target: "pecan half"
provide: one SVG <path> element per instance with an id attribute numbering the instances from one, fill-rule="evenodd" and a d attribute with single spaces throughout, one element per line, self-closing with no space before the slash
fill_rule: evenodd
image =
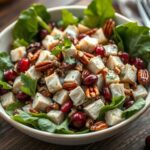
<path id="1" fill-rule="evenodd" d="M 86 65 L 87 64 L 89 63 L 90 59 L 94 57 L 95 56 L 91 54 L 86 52 L 78 51 L 77 50 L 77 55 L 76 56 L 79 61 Z"/>
<path id="2" fill-rule="evenodd" d="M 149 84 L 150 80 L 150 78 L 149 73 L 147 69 L 140 69 L 138 72 L 138 82 L 143 85 L 145 86 Z"/>
<path id="3" fill-rule="evenodd" d="M 104 25 L 103 29 L 105 36 L 110 37 L 112 35 L 114 27 L 115 27 L 115 21 L 111 19 L 110 19 L 106 21 Z"/>
<path id="4" fill-rule="evenodd" d="M 41 62 L 35 65 L 35 69 L 38 71 L 42 71 L 41 72 L 53 67 L 54 63 L 52 61 L 49 61 L 45 62 Z"/>
<path id="5" fill-rule="evenodd" d="M 98 30 L 95 28 L 90 30 L 86 32 L 85 33 L 85 34 L 90 36 L 96 32 Z"/>
<path id="6" fill-rule="evenodd" d="M 63 88 L 67 90 L 72 90 L 78 86 L 78 84 L 74 82 L 65 82 L 64 81 Z"/>
<path id="7" fill-rule="evenodd" d="M 28 56 L 27 56 L 30 61 L 31 62 L 35 62 L 38 58 L 40 54 L 41 50 L 39 50 L 34 53 L 34 54 L 31 52 L 28 53 Z"/>
<path id="8" fill-rule="evenodd" d="M 91 132 L 92 131 L 97 131 L 102 130 L 108 128 L 108 126 L 105 122 L 101 121 L 99 121 L 95 123 L 90 127 Z"/>
<path id="9" fill-rule="evenodd" d="M 100 95 L 98 94 L 100 94 L 98 89 L 97 86 L 92 86 L 94 87 L 87 87 L 85 91 L 85 96 L 86 94 L 87 98 L 91 98 L 89 99 L 94 98 L 96 97 Z"/>

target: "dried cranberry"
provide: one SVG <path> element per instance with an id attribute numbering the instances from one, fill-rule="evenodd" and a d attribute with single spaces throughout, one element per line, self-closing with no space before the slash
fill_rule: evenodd
<path id="1" fill-rule="evenodd" d="M 98 55 L 102 57 L 104 57 L 106 52 L 105 53 L 105 48 L 102 46 L 97 46 L 95 49 L 96 55 Z"/>
<path id="2" fill-rule="evenodd" d="M 102 91 L 102 93 L 106 102 L 110 102 L 112 97 L 111 92 L 108 86 L 105 86 Z"/>
<path id="3" fill-rule="evenodd" d="M 137 58 L 132 58 L 130 59 L 130 63 L 136 67 L 138 69 L 144 69 L 145 67 L 144 61 L 142 59 L 135 57 Z"/>
<path id="4" fill-rule="evenodd" d="M 65 113 L 69 112 L 71 109 L 73 105 L 72 101 L 70 100 L 68 101 L 61 106 L 61 111 Z"/>
<path id="5" fill-rule="evenodd" d="M 42 40 L 49 34 L 47 30 L 43 29 L 39 31 L 39 36 L 40 40 Z"/>
<path id="6" fill-rule="evenodd" d="M 0 88 L 0 95 L 6 94 L 8 91 L 9 93 L 9 91 L 2 88 Z"/>
<path id="7" fill-rule="evenodd" d="M 132 106 L 134 102 L 133 100 L 129 98 L 130 99 L 126 99 L 124 105 L 123 105 L 125 109 L 126 109 Z"/>
<path id="8" fill-rule="evenodd" d="M 31 100 L 30 96 L 29 96 L 26 94 L 22 92 L 20 92 L 16 94 L 16 98 L 20 101 L 23 102 L 30 101 Z"/>
<path id="9" fill-rule="evenodd" d="M 96 75 L 92 74 L 90 74 L 90 75 L 83 79 L 84 86 L 85 85 L 90 86 L 96 83 L 98 78 Z"/>
<path id="10" fill-rule="evenodd" d="M 78 40 L 80 40 L 87 36 L 87 34 L 81 33 L 80 35 L 79 33 Z"/>
<path id="11" fill-rule="evenodd" d="M 4 72 L 4 79 L 7 81 L 14 81 L 14 80 L 17 76 L 17 74 L 14 70 L 10 69 L 12 70 L 8 70 Z"/>
<path id="12" fill-rule="evenodd" d="M 75 112 L 71 117 L 71 125 L 76 128 L 79 129 L 83 128 L 85 125 L 86 121 L 86 117 L 85 113 L 81 112 Z"/>
<path id="13" fill-rule="evenodd" d="M 27 51 L 33 52 L 34 53 L 41 48 L 41 44 L 38 42 L 36 42 L 31 44 L 27 47 Z"/>
<path id="14" fill-rule="evenodd" d="M 17 67 L 17 71 L 20 72 L 24 72 L 29 69 L 30 65 L 30 63 L 28 59 L 27 58 L 23 58 L 19 61 L 18 62 Z"/>
<path id="15" fill-rule="evenodd" d="M 145 142 L 146 148 L 150 149 L 150 135 L 146 137 Z"/>
<path id="16" fill-rule="evenodd" d="M 119 56 L 123 62 L 125 64 L 129 63 L 129 54 L 125 52 L 124 52 L 119 55 Z"/>

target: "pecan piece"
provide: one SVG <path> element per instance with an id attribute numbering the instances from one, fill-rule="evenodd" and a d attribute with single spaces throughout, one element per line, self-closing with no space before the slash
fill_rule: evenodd
<path id="1" fill-rule="evenodd" d="M 91 54 L 86 52 L 78 51 L 77 50 L 77 55 L 76 56 L 79 61 L 86 65 L 87 64 L 89 63 L 90 59 L 94 57 L 95 56 Z"/>
<path id="2" fill-rule="evenodd" d="M 98 30 L 95 28 L 93 29 L 92 29 L 86 32 L 85 34 L 90 36 L 96 32 Z"/>
<path id="3" fill-rule="evenodd" d="M 115 21 L 111 19 L 110 19 L 106 21 L 103 28 L 103 33 L 104 31 L 105 36 L 110 37 L 112 35 L 114 27 L 115 27 Z"/>
<path id="4" fill-rule="evenodd" d="M 52 110 L 59 110 L 60 108 L 59 104 L 55 103 L 51 104 L 51 105 L 47 107 L 46 111 L 48 112 Z"/>
<path id="5" fill-rule="evenodd" d="M 35 69 L 38 71 L 42 71 L 41 72 L 53 67 L 54 63 L 52 61 L 49 61 L 45 62 L 41 62 L 35 65 Z"/>
<path id="6" fill-rule="evenodd" d="M 87 128 L 92 128 L 90 127 L 94 124 L 94 120 L 90 118 L 88 118 L 85 125 Z"/>
<path id="7" fill-rule="evenodd" d="M 149 84 L 150 80 L 150 78 L 149 73 L 147 69 L 140 69 L 138 72 L 138 82 L 143 85 L 145 86 Z"/>
<path id="8" fill-rule="evenodd" d="M 92 86 L 94 87 L 87 87 L 85 91 L 85 96 L 86 94 L 87 98 L 91 98 L 89 99 L 94 98 L 96 97 L 100 95 L 98 94 L 100 94 L 98 89 L 97 86 Z"/>
<path id="9" fill-rule="evenodd" d="M 91 132 L 92 131 L 97 131 L 102 130 L 108 128 L 108 126 L 105 122 L 101 121 L 99 121 L 95 123 L 90 127 Z"/>
<path id="10" fill-rule="evenodd" d="M 52 94 L 51 94 L 46 86 L 40 86 L 42 87 L 38 87 L 38 92 L 42 94 L 43 96 L 47 97 L 51 97 Z"/>
<path id="11" fill-rule="evenodd" d="M 74 82 L 65 82 L 64 81 L 63 88 L 67 90 L 72 90 L 78 86 L 78 84 Z"/>
<path id="12" fill-rule="evenodd" d="M 38 58 L 40 54 L 41 50 L 39 50 L 34 53 L 34 54 L 31 52 L 28 53 L 28 56 L 27 56 L 30 61 L 31 62 L 35 62 Z"/>

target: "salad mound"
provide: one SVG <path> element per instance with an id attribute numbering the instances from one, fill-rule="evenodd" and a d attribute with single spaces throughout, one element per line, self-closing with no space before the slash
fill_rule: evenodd
<path id="1" fill-rule="evenodd" d="M 69 134 L 80 134 L 102 130 L 113 126 L 121 122 L 130 117 L 140 110 L 145 106 L 145 99 L 148 94 L 148 88 L 150 81 L 149 72 L 146 68 L 150 58 L 150 39 L 149 28 L 137 25 L 136 23 L 129 23 L 116 25 L 115 19 L 115 13 L 110 0 L 101 1 L 97 0 L 93 0 L 91 4 L 85 9 L 82 18 L 77 17 L 67 10 L 62 10 L 62 19 L 57 22 L 52 21 L 49 14 L 44 6 L 40 4 L 34 4 L 29 8 L 23 11 L 20 15 L 15 25 L 12 33 L 14 40 L 12 44 L 12 49 L 9 54 L 5 52 L 0 52 L 0 100 L 1 104 L 13 120 L 36 129 L 52 133 Z"/>

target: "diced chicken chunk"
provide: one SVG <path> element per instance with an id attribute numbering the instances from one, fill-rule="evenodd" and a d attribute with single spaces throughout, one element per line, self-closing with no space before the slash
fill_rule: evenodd
<path id="1" fill-rule="evenodd" d="M 22 107 L 23 111 L 28 112 L 26 113 L 30 113 L 30 109 L 32 109 L 32 105 L 30 104 L 28 104 Z"/>
<path id="2" fill-rule="evenodd" d="M 108 44 L 110 45 L 106 45 L 104 46 L 107 57 L 109 55 L 117 55 L 118 49 L 118 47 L 114 44 Z"/>
<path id="3" fill-rule="evenodd" d="M 44 50 L 42 51 L 41 51 L 37 61 L 36 64 L 37 64 L 41 62 L 50 61 L 56 60 L 56 57 L 53 55 L 52 55 L 50 51 Z"/>
<path id="4" fill-rule="evenodd" d="M 23 47 L 19 47 L 13 50 L 12 49 L 10 53 L 11 57 L 11 60 L 14 62 L 18 61 L 26 55 L 26 48 L 22 46 Z"/>
<path id="5" fill-rule="evenodd" d="M 106 84 L 117 83 L 121 80 L 120 79 L 118 75 L 116 74 L 115 73 L 113 70 L 109 70 L 108 73 L 107 73 L 105 78 Z"/>
<path id="6" fill-rule="evenodd" d="M 60 37 L 60 39 L 63 38 L 63 32 L 57 28 L 56 27 L 52 30 L 51 35 L 54 36 L 54 39 L 58 39 L 56 38 L 57 36 L 59 40 Z"/>
<path id="7" fill-rule="evenodd" d="M 51 110 L 51 111 L 47 113 L 47 115 L 50 119 L 52 121 L 56 124 L 61 124 L 62 123 L 64 119 L 64 115 L 63 112 L 62 112 L 58 110 Z"/>
<path id="8" fill-rule="evenodd" d="M 7 93 L 3 95 L 0 97 L 2 106 L 5 108 L 14 103 L 15 103 L 15 97 L 13 93 L 12 92 L 8 92 L 10 93 Z"/>
<path id="9" fill-rule="evenodd" d="M 101 99 L 98 100 L 90 104 L 85 107 L 84 106 L 84 110 L 87 114 L 88 115 L 93 119 L 96 120 L 98 117 L 100 113 L 101 108 L 105 105 L 104 104 Z"/>
<path id="10" fill-rule="evenodd" d="M 116 109 L 110 110 L 105 113 L 105 117 L 106 123 L 110 126 L 116 125 L 117 124 L 123 121 L 124 120 L 121 115 L 122 115 L 122 110 L 121 110 L 117 108 Z"/>
<path id="11" fill-rule="evenodd" d="M 115 67 L 119 67 L 119 68 L 123 66 L 123 64 L 121 60 L 118 56 L 114 56 L 110 55 L 107 61 L 107 67 L 111 69 L 115 69 Z"/>
<path id="12" fill-rule="evenodd" d="M 45 49 L 46 48 L 48 50 L 50 50 L 56 46 L 58 44 L 59 40 L 54 38 L 53 36 L 49 35 L 48 35 L 43 39 L 42 43 Z"/>
<path id="13" fill-rule="evenodd" d="M 70 48 L 64 50 L 66 51 L 63 51 L 63 56 L 66 57 L 72 57 L 76 55 L 77 51 L 74 45 L 72 44 Z"/>
<path id="14" fill-rule="evenodd" d="M 91 57 L 90 61 L 88 65 L 88 69 L 92 72 L 96 74 L 97 74 L 105 67 L 103 62 L 101 58 L 102 57 L 97 56 L 92 58 Z"/>
<path id="15" fill-rule="evenodd" d="M 63 89 L 55 93 L 54 97 L 53 95 L 53 100 L 59 104 L 62 105 L 67 101 L 68 101 L 69 97 L 69 95 L 68 91 L 67 91 Z"/>
<path id="16" fill-rule="evenodd" d="M 81 81 L 81 75 L 79 71 L 77 70 L 72 70 L 68 72 L 64 80 L 64 82 L 74 82 L 78 84 L 79 85 Z"/>
<path id="17" fill-rule="evenodd" d="M 52 93 L 54 93 L 62 89 L 62 86 L 60 81 L 58 75 L 54 73 L 54 74 L 51 75 L 46 77 L 45 79 L 46 83 L 47 86 L 49 91 Z"/>
<path id="18" fill-rule="evenodd" d="M 78 27 L 79 33 L 84 33 L 90 30 L 91 29 L 86 26 L 81 24 L 78 24 Z"/>
<path id="19" fill-rule="evenodd" d="M 102 89 L 102 87 L 104 82 L 103 75 L 102 74 L 98 74 L 97 76 L 98 78 L 97 82 L 97 86 L 100 92 Z"/>
<path id="20" fill-rule="evenodd" d="M 83 51 L 90 52 L 90 53 L 94 51 L 95 48 L 98 44 L 98 40 L 94 38 L 92 38 L 88 36 L 85 37 L 79 41 L 79 48 Z"/>
<path id="21" fill-rule="evenodd" d="M 121 73 L 121 81 L 124 82 L 131 83 L 135 83 L 137 78 L 137 69 L 135 67 L 128 64 L 127 64 L 122 68 Z"/>
<path id="22" fill-rule="evenodd" d="M 39 93 L 36 93 L 36 94 L 33 101 L 32 106 L 33 109 L 40 111 L 44 111 L 45 112 L 47 107 L 52 103 L 52 102 L 50 98 L 46 97 Z"/>
<path id="23" fill-rule="evenodd" d="M 30 67 L 25 73 L 25 74 L 33 79 L 38 80 L 41 76 L 42 75 L 41 72 L 36 71 L 35 66 L 34 65 Z"/>
<path id="24" fill-rule="evenodd" d="M 138 85 L 136 90 L 133 91 L 133 96 L 136 101 L 138 98 L 145 98 L 146 97 L 148 93 L 144 86 L 140 85 Z"/>
<path id="25" fill-rule="evenodd" d="M 117 83 L 115 84 L 111 84 L 110 87 L 111 92 L 114 97 L 117 96 L 125 96 L 124 89 L 124 84 L 121 84 Z"/>
<path id="26" fill-rule="evenodd" d="M 71 90 L 69 95 L 71 99 L 72 100 L 74 105 L 77 106 L 78 106 L 84 103 L 85 101 L 86 103 L 85 96 L 83 89 L 79 86 L 75 88 L 76 89 Z"/>
<path id="27" fill-rule="evenodd" d="M 64 30 L 64 34 L 67 35 L 68 35 L 75 39 L 76 38 L 78 37 L 79 32 L 78 28 L 74 25 L 70 25 Z"/>
<path id="28" fill-rule="evenodd" d="M 15 80 L 13 84 L 13 92 L 16 93 L 19 91 L 20 91 L 21 86 L 23 86 L 23 82 L 21 81 L 21 77 L 19 75 Z"/>
<path id="29" fill-rule="evenodd" d="M 100 44 L 104 44 L 107 43 L 108 40 L 107 39 L 105 36 L 102 28 L 98 29 L 92 36 L 92 37 L 97 39 Z"/>

